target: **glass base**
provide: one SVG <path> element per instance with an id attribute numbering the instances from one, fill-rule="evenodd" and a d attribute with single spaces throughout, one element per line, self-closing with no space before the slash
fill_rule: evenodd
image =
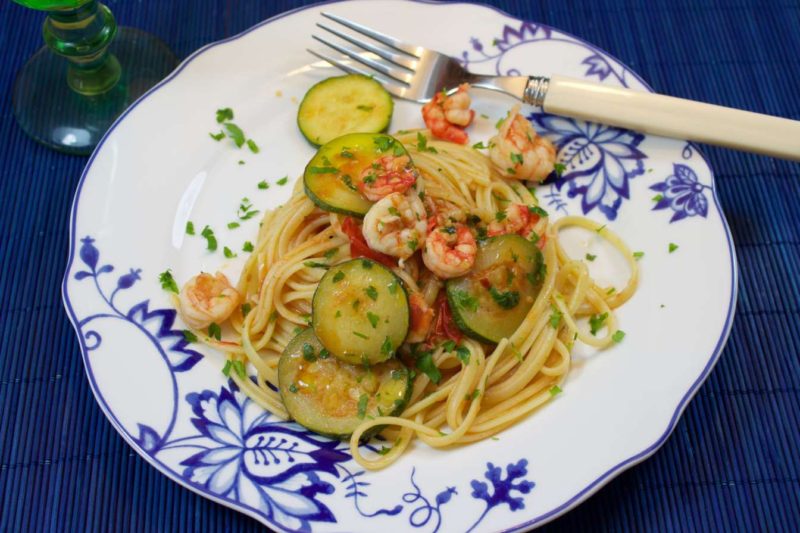
<path id="1" fill-rule="evenodd" d="M 44 46 L 26 63 L 17 76 L 13 94 L 13 108 L 17 121 L 26 134 L 42 144 L 62 152 L 80 155 L 89 155 L 116 118 L 134 101 L 171 72 L 178 65 L 178 60 L 165 43 L 153 35 L 131 28 L 119 28 L 109 48 L 121 65 L 122 73 L 119 82 L 106 92 L 92 96 L 82 95 L 71 89 L 67 82 L 68 62 Z"/>

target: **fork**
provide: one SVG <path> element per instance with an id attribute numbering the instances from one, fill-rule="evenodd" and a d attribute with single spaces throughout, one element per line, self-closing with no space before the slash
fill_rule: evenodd
<path id="1" fill-rule="evenodd" d="M 430 49 L 407 43 L 331 13 L 323 12 L 323 16 L 369 39 L 362 38 L 333 27 L 318 23 L 318 27 L 357 48 L 351 48 L 313 34 L 313 38 L 350 59 L 339 58 L 309 49 L 310 53 L 346 72 L 371 76 L 380 81 L 390 93 L 400 98 L 426 104 L 441 89 L 452 91 L 461 83 L 466 82 L 473 87 L 502 92 L 529 104 L 540 107 L 547 113 L 567 116 L 657 135 L 713 144 L 791 160 L 800 161 L 800 122 L 782 118 L 652 93 L 641 92 L 562 76 L 489 76 L 470 73 L 454 58 Z"/>

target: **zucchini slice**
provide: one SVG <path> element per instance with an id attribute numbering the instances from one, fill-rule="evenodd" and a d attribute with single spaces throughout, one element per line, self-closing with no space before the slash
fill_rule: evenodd
<path id="1" fill-rule="evenodd" d="M 345 362 L 358 365 L 372 365 L 391 358 L 404 340 L 408 332 L 410 317 L 408 298 L 402 283 L 389 269 L 371 260 L 362 258 L 348 261 L 331 267 L 321 280 L 314 294 L 312 302 L 312 327 L 321 343 L 335 356 Z"/>
<path id="2" fill-rule="evenodd" d="M 446 285 L 446 291 L 455 324 L 467 335 L 483 342 L 496 343 L 512 334 L 523 321 L 539 293 L 544 275 L 544 264 L 541 252 L 533 243 L 516 234 L 493 237 L 479 244 L 476 260 L 471 272 L 466 276 L 449 280 Z"/>
<path id="3" fill-rule="evenodd" d="M 323 435 L 345 439 L 368 417 L 393 416 L 401 414 L 410 399 L 412 388 L 410 372 L 399 360 L 393 360 L 368 368 L 343 362 L 329 355 L 310 328 L 300 333 L 288 344 L 279 361 L 278 368 L 279 389 L 283 402 L 292 418 L 305 427 Z M 365 435 L 365 439 L 380 431 L 383 427 L 376 427 Z"/>
<path id="4" fill-rule="evenodd" d="M 388 128 L 393 112 L 393 101 L 390 95 L 379 82 L 369 77 L 356 74 L 351 74 L 326 79 L 317 83 L 308 90 L 299 107 L 297 118 L 298 127 L 307 140 L 318 146 L 344 134 L 355 132 L 375 133 L 384 131 Z"/>
<path id="5" fill-rule="evenodd" d="M 304 185 L 307 196 L 322 209 L 348 215 L 363 217 L 372 205 L 359 191 L 358 187 L 361 183 L 361 175 L 364 170 L 369 168 L 380 158 L 387 155 L 398 157 L 409 155 L 401 143 L 389 135 L 365 133 L 353 133 L 336 138 L 321 147 L 307 165 L 304 172 Z"/>

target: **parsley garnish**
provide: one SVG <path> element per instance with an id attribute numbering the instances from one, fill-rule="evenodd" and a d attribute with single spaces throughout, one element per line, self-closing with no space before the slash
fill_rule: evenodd
<path id="1" fill-rule="evenodd" d="M 511 291 L 499 292 L 494 286 L 490 286 L 489 291 L 494 301 L 501 307 L 505 309 L 511 309 L 517 306 L 520 299 L 519 291 Z"/>
<path id="2" fill-rule="evenodd" d="M 239 377 L 243 379 L 246 378 L 246 369 L 244 363 L 241 361 L 233 361 L 232 364 L 234 370 Z"/>
<path id="3" fill-rule="evenodd" d="M 269 188 L 269 184 L 266 180 L 262 180 L 262 181 L 258 183 L 258 189 L 265 190 Z"/>
<path id="4" fill-rule="evenodd" d="M 359 110 L 368 112 L 373 110 L 375 106 L 373 105 L 358 105 L 355 107 Z"/>
<path id="5" fill-rule="evenodd" d="M 478 300 L 467 292 L 464 290 L 458 289 L 453 291 L 453 295 L 456 305 L 462 308 L 473 312 L 477 311 L 478 307 Z"/>
<path id="6" fill-rule="evenodd" d="M 195 229 L 192 221 L 187 221 L 185 229 L 186 234 L 191 235 L 195 235 Z"/>
<path id="7" fill-rule="evenodd" d="M 200 235 L 205 238 L 207 242 L 207 250 L 211 251 L 215 251 L 217 248 L 217 241 L 213 231 L 209 226 L 205 226 Z"/>
<path id="8" fill-rule="evenodd" d="M 243 160 L 239 160 L 238 163 L 240 165 L 244 165 L 245 163 L 245 161 Z"/>
<path id="9" fill-rule="evenodd" d="M 255 249 L 254 248 L 253 244 L 249 241 L 245 241 L 242 247 L 242 251 L 247 252 L 251 252 Z"/>
<path id="10" fill-rule="evenodd" d="M 245 136 L 242 130 L 235 124 L 231 122 L 228 122 L 223 125 L 227 131 L 228 137 L 232 139 L 236 146 L 240 148 L 245 144 Z"/>
<path id="11" fill-rule="evenodd" d="M 549 216 L 548 212 L 542 208 L 538 206 L 528 206 L 528 209 L 531 214 L 535 214 L 543 218 Z"/>
<path id="12" fill-rule="evenodd" d="M 591 316 L 589 320 L 590 326 L 590 331 L 592 335 L 596 335 L 599 330 L 603 327 L 605 322 L 608 317 L 608 313 L 607 312 L 600 314 Z"/>
<path id="13" fill-rule="evenodd" d="M 227 120 L 231 120 L 234 118 L 234 114 L 231 108 L 223 108 L 216 111 L 216 119 L 217 123 L 222 123 Z"/>
<path id="14" fill-rule="evenodd" d="M 638 260 L 644 256 L 644 252 L 638 251 L 633 253 L 633 257 L 637 260 Z"/>
<path id="15" fill-rule="evenodd" d="M 597 233 L 601 233 L 606 227 L 607 225 L 605 224 L 599 227 L 595 230 Z"/>
<path id="16" fill-rule="evenodd" d="M 662 194 L 658 194 L 654 196 L 650 199 L 654 202 L 660 202 L 664 198 Z"/>
<path id="17" fill-rule="evenodd" d="M 434 363 L 432 356 L 432 352 L 426 351 L 419 354 L 417 353 L 415 366 L 421 371 L 434 383 L 438 384 L 442 377 L 441 373 Z"/>
<path id="18" fill-rule="evenodd" d="M 536 271 L 533 271 L 526 274 L 526 277 L 532 285 L 536 285 L 540 282 L 544 280 L 547 270 L 546 264 L 542 261 L 540 261 Z"/>
<path id="19" fill-rule="evenodd" d="M 253 207 L 248 198 L 243 198 L 237 211 L 237 216 L 241 221 L 247 220 L 253 217 L 259 213 L 259 210 L 251 209 Z"/>
<path id="20" fill-rule="evenodd" d="M 566 166 L 562 163 L 555 163 L 554 166 L 554 170 L 557 175 L 560 176 L 563 174 L 566 169 Z"/>
<path id="21" fill-rule="evenodd" d="M 229 247 L 225 246 L 223 250 L 224 256 L 227 258 L 233 258 L 237 257 L 237 254 L 233 253 L 230 249 Z"/>
<path id="22" fill-rule="evenodd" d="M 429 147 L 427 144 L 428 140 L 421 132 L 417 132 L 417 143 L 416 147 L 419 152 L 429 152 L 435 154 L 439 152 L 433 147 Z"/>
<path id="23" fill-rule="evenodd" d="M 374 142 L 379 152 L 384 152 L 390 149 L 394 143 L 394 139 L 390 137 L 386 136 L 374 136 Z"/>
<path id="24" fill-rule="evenodd" d="M 506 219 L 507 218 L 507 214 L 503 211 L 499 211 L 495 213 L 495 219 L 498 221 L 502 221 Z"/>
<path id="25" fill-rule="evenodd" d="M 241 225 L 237 222 L 231 222 L 227 224 L 227 228 L 230 229 L 235 229 L 239 227 Z"/>
<path id="26" fill-rule="evenodd" d="M 393 353 L 393 346 L 391 340 L 387 335 L 381 347 L 381 354 L 390 357 Z"/>
<path id="27" fill-rule="evenodd" d="M 669 253 L 672 253 L 678 249 L 679 247 L 677 244 L 673 243 L 669 243 L 669 245 L 668 249 Z"/>
<path id="28" fill-rule="evenodd" d="M 549 322 L 552 328 L 557 329 L 561 321 L 563 314 L 555 305 L 551 305 L 552 312 L 549 319 Z"/>
<path id="29" fill-rule="evenodd" d="M 510 160 L 511 158 L 512 163 L 519 164 L 523 164 L 523 158 L 521 154 L 519 153 L 513 153 L 513 151 L 510 155 Z"/>
<path id="30" fill-rule="evenodd" d="M 310 362 L 316 361 L 316 357 L 314 349 L 312 345 L 308 343 L 304 343 L 302 347 L 302 354 L 304 359 Z"/>
<path id="31" fill-rule="evenodd" d="M 352 331 L 352 334 L 360 338 L 367 340 L 369 339 L 369 337 L 361 333 L 356 331 Z"/>
<path id="32" fill-rule="evenodd" d="M 220 133 L 214 134 L 209 132 L 209 136 L 216 141 L 220 141 L 225 137 L 225 133 L 222 131 L 218 132 Z"/>
<path id="33" fill-rule="evenodd" d="M 390 282 L 388 286 L 387 286 L 390 293 L 391 294 L 396 294 L 396 292 L 398 288 L 398 284 L 396 278 Z"/>
<path id="34" fill-rule="evenodd" d="M 251 139 L 247 139 L 246 143 L 251 152 L 256 153 L 256 154 L 260 152 L 260 150 L 257 144 Z"/>
<path id="35" fill-rule="evenodd" d="M 227 377 L 231 376 L 230 375 L 230 371 L 232 367 L 232 362 L 228 359 L 222 370 L 222 373 Z"/>
<path id="36" fill-rule="evenodd" d="M 587 253 L 585 256 L 586 260 L 591 262 L 595 260 L 598 257 L 595 255 Z"/>
<path id="37" fill-rule="evenodd" d="M 552 397 L 562 392 L 562 390 L 558 385 L 554 385 L 549 391 Z"/>
<path id="38" fill-rule="evenodd" d="M 333 283 L 337 283 L 342 280 L 345 276 L 344 272 L 340 270 L 335 273 L 332 279 Z"/>
<path id="39" fill-rule="evenodd" d="M 252 307 L 250 303 L 246 303 L 241 305 L 241 312 L 244 318 L 245 317 L 249 314 L 250 310 L 251 312 Z"/>
<path id="40" fill-rule="evenodd" d="M 379 316 L 373 313 L 368 311 L 366 315 L 373 329 L 375 329 L 376 328 L 379 321 Z"/>
<path id="41" fill-rule="evenodd" d="M 626 335 L 624 331 L 620 330 L 617 330 L 612 336 L 612 340 L 616 343 L 618 343 L 622 341 Z"/>
<path id="42" fill-rule="evenodd" d="M 282 186 L 288 183 L 288 176 L 284 176 L 284 177 L 276 181 L 277 185 Z"/>
<path id="43" fill-rule="evenodd" d="M 208 336 L 217 340 L 221 340 L 221 328 L 217 323 L 212 322 L 208 327 Z"/>
<path id="44" fill-rule="evenodd" d="M 370 285 L 365 289 L 365 293 L 366 293 L 368 297 L 374 301 L 376 301 L 378 297 L 378 294 L 376 289 L 374 286 Z"/>
<path id="45" fill-rule="evenodd" d="M 354 154 L 347 149 L 346 147 L 341 150 L 340 155 L 341 157 L 351 159 L 354 157 Z"/>
<path id="46" fill-rule="evenodd" d="M 607 295 L 612 295 L 616 292 L 616 288 L 614 287 L 610 287 L 606 292 Z"/>
<path id="47" fill-rule="evenodd" d="M 161 284 L 162 289 L 175 293 L 179 293 L 178 287 L 173 277 L 170 269 L 168 269 L 160 274 L 159 275 L 159 280 Z"/>
<path id="48" fill-rule="evenodd" d="M 458 358 L 463 364 L 464 366 L 468 365 L 470 361 L 470 357 L 471 353 L 466 347 L 462 346 L 458 346 L 456 349 L 456 354 Z"/>
<path id="49" fill-rule="evenodd" d="M 500 129 L 500 128 L 502 124 L 506 119 L 508 117 L 502 117 L 496 122 L 495 127 L 495 129 Z"/>
<path id="50" fill-rule="evenodd" d="M 367 269 L 371 269 L 373 266 L 372 262 L 370 260 L 366 259 L 362 259 L 361 264 L 362 262 L 362 268 Z"/>
<path id="51" fill-rule="evenodd" d="M 328 264 L 319 262 L 311 261 L 306 261 L 302 264 L 307 267 L 312 268 L 321 268 L 326 269 L 330 267 Z"/>
<path id="52" fill-rule="evenodd" d="M 368 396 L 366 393 L 362 393 L 359 398 L 358 405 L 358 418 L 363 419 L 366 414 L 367 405 L 368 401 Z"/>
<path id="53" fill-rule="evenodd" d="M 506 170 L 506 172 L 510 175 L 515 175 L 516 173 L 515 169 L 510 167 L 509 166 Z"/>
<path id="54" fill-rule="evenodd" d="M 341 310 L 337 310 L 335 314 L 335 318 L 339 318 L 343 315 L 341 315 Z"/>
<path id="55" fill-rule="evenodd" d="M 292 393 L 297 393 L 298 391 L 298 389 L 295 383 L 291 383 L 289 387 L 289 391 Z"/>
<path id="56" fill-rule="evenodd" d="M 401 216 L 400 213 L 395 207 L 391 206 L 388 208 L 388 212 L 393 215 L 396 216 Z"/>
<path id="57" fill-rule="evenodd" d="M 184 340 L 189 343 L 197 342 L 198 340 L 197 336 L 191 331 L 189 330 L 184 330 L 182 331 L 184 339 Z"/>
<path id="58" fill-rule="evenodd" d="M 326 259 L 330 259 L 338 253 L 338 248 L 333 248 L 329 250 L 328 250 L 323 254 Z"/>
<path id="59" fill-rule="evenodd" d="M 381 446 L 381 449 L 376 452 L 380 455 L 385 455 L 389 453 L 393 448 L 394 447 L 391 447 Z"/>
<path id="60" fill-rule="evenodd" d="M 485 144 L 481 141 L 472 145 L 472 148 L 475 149 L 487 149 L 488 147 L 487 145 L 483 145 Z"/>
<path id="61" fill-rule="evenodd" d="M 408 240 L 407 245 L 412 251 L 416 251 L 419 243 L 418 239 L 413 239 L 409 241 Z"/>
<path id="62" fill-rule="evenodd" d="M 341 176 L 341 179 L 343 183 L 344 183 L 346 187 L 353 191 L 358 191 L 358 188 L 352 183 L 352 179 L 349 175 L 345 174 L 346 175 Z"/>

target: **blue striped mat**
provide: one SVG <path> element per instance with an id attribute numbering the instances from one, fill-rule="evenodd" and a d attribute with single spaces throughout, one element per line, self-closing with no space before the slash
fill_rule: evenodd
<path id="1" fill-rule="evenodd" d="M 39 45 L 42 16 L 4 0 L 0 5 L 0 230 L 0 531 L 256 531 L 261 527 L 249 518 L 205 500 L 166 479 L 131 450 L 115 432 L 94 401 L 83 372 L 77 344 L 60 302 L 60 282 L 67 255 L 67 224 L 73 192 L 86 159 L 54 153 L 29 141 L 16 126 L 11 112 L 11 90 L 16 72 Z M 621 475 L 576 510 L 544 528 L 555 530 L 799 530 L 800 521 L 800 165 L 710 147 L 705 151 L 717 175 L 719 195 L 733 232 L 741 268 L 739 304 L 731 338 L 714 372 L 686 411 L 673 436 L 653 458 Z M 800 119 L 800 2 L 796 0 L 574 0 L 508 1 L 490 2 L 518 17 L 545 22 L 595 43 L 635 69 L 660 92 Z M 169 2 L 108 1 L 120 24 L 138 27 L 161 36 L 181 58 L 204 44 L 232 35 L 265 18 L 307 2 L 244 0 L 177 0 Z"/>

